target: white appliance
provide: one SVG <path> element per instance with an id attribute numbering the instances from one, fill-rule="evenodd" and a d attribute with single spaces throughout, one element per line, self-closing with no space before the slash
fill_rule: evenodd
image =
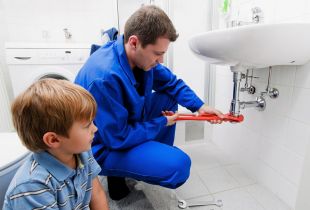
<path id="1" fill-rule="evenodd" d="M 74 81 L 76 75 L 89 56 L 90 50 L 90 44 L 65 43 L 59 44 L 53 43 L 49 44 L 43 43 L 6 43 L 6 59 L 14 96 L 15 97 L 37 80 L 44 78 L 48 78 L 65 79 L 70 81 Z"/>
<path id="2" fill-rule="evenodd" d="M 16 132 L 11 132 L 9 133 L 0 133 L 0 188 L 0 207 L 2 208 L 3 203 L 5 194 L 8 186 L 16 172 L 25 159 L 30 153 L 22 144 Z"/>

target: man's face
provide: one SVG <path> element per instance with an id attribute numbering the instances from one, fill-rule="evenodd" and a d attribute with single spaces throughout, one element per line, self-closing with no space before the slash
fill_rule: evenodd
<path id="1" fill-rule="evenodd" d="M 148 71 L 159 63 L 163 63 L 163 58 L 164 54 L 167 50 L 170 43 L 170 40 L 166 38 L 158 38 L 155 44 L 148 44 L 143 49 L 140 43 L 137 46 L 135 58 L 135 65 L 139 68 L 143 69 L 144 71 Z"/>

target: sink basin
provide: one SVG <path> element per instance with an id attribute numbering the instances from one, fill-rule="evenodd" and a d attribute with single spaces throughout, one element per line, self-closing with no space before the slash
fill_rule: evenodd
<path id="1" fill-rule="evenodd" d="M 279 23 L 277 24 L 256 24 L 220 30 L 216 30 L 199 34 L 192 37 L 189 41 L 189 45 L 192 51 L 199 57 L 212 64 L 228 65 L 232 66 L 233 71 L 237 69 L 236 71 L 248 68 L 262 68 L 270 66 L 283 65 L 301 65 L 310 60 L 310 23 Z"/>

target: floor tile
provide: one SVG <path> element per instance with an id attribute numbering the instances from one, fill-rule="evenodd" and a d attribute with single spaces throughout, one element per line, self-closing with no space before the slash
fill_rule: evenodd
<path id="1" fill-rule="evenodd" d="M 192 167 L 196 169 L 197 170 L 202 170 L 211 168 L 215 168 L 220 166 L 219 162 L 215 156 L 209 152 L 210 150 L 210 148 L 204 144 L 203 145 L 199 144 L 201 145 L 191 145 L 184 148 L 183 148 L 186 153 L 191 157 L 192 163 Z"/>
<path id="2" fill-rule="evenodd" d="M 257 184 L 243 188 L 246 190 L 267 210 L 291 210 L 288 206 L 275 195 L 265 188 Z"/>
<path id="3" fill-rule="evenodd" d="M 231 190 L 219 193 L 213 195 L 216 201 L 217 200 L 222 200 L 223 205 L 222 210 L 264 210 L 264 209 L 247 191 L 240 189 L 234 189 L 236 190 Z"/>
<path id="4" fill-rule="evenodd" d="M 203 181 L 206 186 L 211 193 L 215 193 L 227 190 L 236 188 L 239 186 L 238 184 L 228 172 L 222 168 L 212 168 L 214 169 L 209 169 L 201 171 L 198 171 L 198 173 L 200 177 Z"/>
<path id="5" fill-rule="evenodd" d="M 196 170 L 192 170 L 189 178 L 186 182 L 185 184 L 184 184 L 180 187 L 176 189 L 176 192 L 180 198 L 185 199 L 187 199 L 201 196 L 210 194 L 210 193 L 200 178 L 195 171 Z"/>
<path id="6" fill-rule="evenodd" d="M 238 182 L 239 186 L 245 186 L 253 184 L 255 184 L 255 180 L 253 179 L 244 172 L 239 165 L 233 164 L 235 165 L 226 166 L 224 167 L 229 174 Z"/>

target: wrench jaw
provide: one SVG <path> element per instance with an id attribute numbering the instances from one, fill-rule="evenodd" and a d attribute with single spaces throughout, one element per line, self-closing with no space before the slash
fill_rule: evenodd
<path id="1" fill-rule="evenodd" d="M 223 204 L 222 200 L 218 200 L 213 204 L 216 205 L 218 207 L 222 207 L 223 205 Z"/>
<path id="2" fill-rule="evenodd" d="M 180 209 L 184 209 L 187 208 L 187 204 L 185 200 L 178 200 L 178 206 Z"/>

